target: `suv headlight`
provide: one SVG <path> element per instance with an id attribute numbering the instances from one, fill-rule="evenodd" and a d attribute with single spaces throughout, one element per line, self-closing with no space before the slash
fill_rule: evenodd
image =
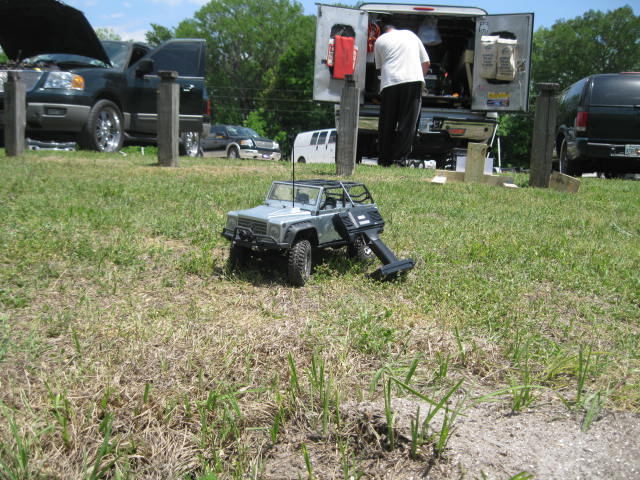
<path id="1" fill-rule="evenodd" d="M 61 89 L 84 90 L 84 79 L 82 76 L 73 74 L 68 72 L 50 72 L 44 85 L 44 88 L 49 89 Z"/>
<path id="2" fill-rule="evenodd" d="M 237 222 L 237 217 L 233 216 L 228 216 L 227 218 L 226 227 L 227 229 L 232 230 L 237 226 L 238 220 Z"/>
<path id="3" fill-rule="evenodd" d="M 253 148 L 255 144 L 254 143 L 252 139 L 244 139 L 240 141 L 240 145 L 246 146 L 250 148 Z"/>

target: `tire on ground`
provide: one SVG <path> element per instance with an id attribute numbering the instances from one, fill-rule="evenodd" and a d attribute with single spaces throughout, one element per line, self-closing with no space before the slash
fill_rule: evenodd
<path id="1" fill-rule="evenodd" d="M 123 116 L 116 104 L 108 100 L 103 99 L 95 103 L 91 110 L 87 121 L 80 135 L 79 141 L 81 148 L 86 149 L 105 152 L 116 152 L 120 150 L 124 143 L 124 137 Z"/>
<path id="2" fill-rule="evenodd" d="M 288 266 L 288 279 L 289 283 L 295 286 L 304 286 L 307 281 L 309 280 L 311 272 L 312 254 L 312 247 L 310 241 L 305 239 L 296 242 L 289 251 Z"/>

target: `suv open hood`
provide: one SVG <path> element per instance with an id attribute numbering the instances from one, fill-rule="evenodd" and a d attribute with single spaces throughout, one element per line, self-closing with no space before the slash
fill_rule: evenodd
<path id="1" fill-rule="evenodd" d="M 111 63 L 93 29 L 82 12 L 57 0 L 0 0 L 0 46 L 11 60 L 19 60 L 43 53 L 58 53 L 75 54 L 97 59 L 109 64 Z"/>

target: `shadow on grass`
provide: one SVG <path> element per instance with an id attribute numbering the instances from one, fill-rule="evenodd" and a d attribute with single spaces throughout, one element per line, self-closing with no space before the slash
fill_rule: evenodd
<path id="1" fill-rule="evenodd" d="M 227 272 L 233 275 L 238 280 L 257 286 L 277 285 L 290 286 L 287 278 L 288 270 L 288 257 L 282 254 L 252 253 L 250 257 L 240 265 L 232 265 L 227 261 Z M 335 249 L 317 250 L 313 252 L 312 269 L 311 278 L 322 278 L 346 275 L 352 273 L 366 275 L 372 264 L 361 263 L 349 257 L 344 248 Z"/>

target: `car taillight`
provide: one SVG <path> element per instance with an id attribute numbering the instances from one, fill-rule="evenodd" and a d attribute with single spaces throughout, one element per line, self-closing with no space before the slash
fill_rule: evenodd
<path id="1" fill-rule="evenodd" d="M 576 132 L 586 132 L 587 128 L 588 118 L 588 112 L 584 111 L 578 111 L 577 114 L 575 121 L 575 128 Z"/>
<path id="2" fill-rule="evenodd" d="M 206 115 L 211 116 L 211 103 L 210 99 L 207 99 L 205 106 L 205 113 Z"/>

